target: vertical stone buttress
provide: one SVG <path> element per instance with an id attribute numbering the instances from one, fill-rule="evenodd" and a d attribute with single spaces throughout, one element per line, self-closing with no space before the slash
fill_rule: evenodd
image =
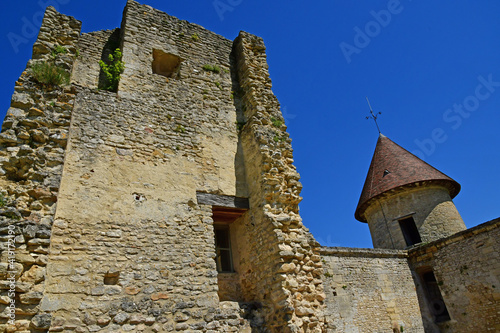
<path id="1" fill-rule="evenodd" d="M 73 18 L 57 13 L 53 7 L 47 7 L 38 38 L 33 48 L 33 56 L 15 86 L 15 91 L 0 134 L 0 190 L 2 202 L 0 206 L 0 235 L 4 241 L 1 242 L 1 263 L 0 269 L 2 301 L 0 305 L 0 330 L 16 331 L 41 330 L 49 329 L 50 315 L 41 313 L 39 304 L 45 289 L 46 266 L 53 221 L 59 189 L 75 93 L 74 88 L 70 86 L 58 87 L 45 86 L 36 81 L 31 74 L 31 68 L 34 63 L 51 62 L 71 73 L 77 50 L 76 46 L 82 23 Z M 15 299 L 8 298 L 9 284 L 4 283 L 13 272 L 16 280 Z M 15 244 L 15 264 L 8 266 L 9 253 L 5 250 L 12 240 Z M 10 304 L 11 300 L 15 306 L 15 324 L 10 326 Z M 66 51 L 54 55 L 55 46 L 64 47 Z M 13 231 L 14 239 L 10 238 L 9 231 Z"/>
<path id="2" fill-rule="evenodd" d="M 243 291 L 248 299 L 260 300 L 263 304 L 267 315 L 267 325 L 272 332 L 321 332 L 325 330 L 323 315 L 324 295 L 321 277 L 322 267 L 319 254 L 316 249 L 319 245 L 302 223 L 298 210 L 302 185 L 299 181 L 299 175 L 294 167 L 291 140 L 286 130 L 277 100 L 272 92 L 263 39 L 242 31 L 234 43 L 234 49 L 245 123 L 240 134 L 245 162 L 251 209 L 245 216 L 245 224 L 247 241 L 250 245 L 249 257 L 242 259 L 241 279 Z"/>

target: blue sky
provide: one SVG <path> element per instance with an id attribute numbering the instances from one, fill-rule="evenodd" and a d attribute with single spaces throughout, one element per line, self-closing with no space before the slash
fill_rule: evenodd
<path id="1" fill-rule="evenodd" d="M 470 1 L 397 0 L 383 1 L 273 1 L 251 0 L 181 1 L 142 0 L 140 2 L 202 26 L 233 40 L 241 29 L 265 38 L 274 93 L 281 103 L 287 126 L 293 140 L 295 163 L 302 177 L 304 199 L 300 206 L 304 223 L 324 246 L 372 247 L 368 226 L 355 220 L 354 213 L 374 149 L 378 134 L 373 121 L 364 119 L 370 113 L 364 96 L 369 96 L 374 112 L 381 112 L 379 123 L 382 133 L 462 184 L 462 191 L 454 201 L 467 226 L 471 227 L 499 216 L 500 114 L 500 2 L 496 0 Z M 83 21 L 83 32 L 119 27 L 125 0 L 30 0 L 3 2 L 0 24 L 2 70 L 0 96 L 0 119 L 4 119 L 13 91 L 14 83 L 26 66 L 45 6 L 52 3 L 61 12 Z"/>

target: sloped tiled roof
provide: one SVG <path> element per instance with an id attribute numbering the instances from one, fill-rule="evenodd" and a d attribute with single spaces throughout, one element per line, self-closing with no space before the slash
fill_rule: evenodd
<path id="1" fill-rule="evenodd" d="M 355 218 L 362 222 L 367 222 L 364 213 L 366 209 L 371 203 L 372 200 L 386 192 L 401 187 L 423 182 L 439 184 L 448 189 L 451 198 L 455 197 L 460 191 L 460 186 L 457 182 L 398 145 L 385 136 L 380 134 L 360 198 L 355 213 Z"/>

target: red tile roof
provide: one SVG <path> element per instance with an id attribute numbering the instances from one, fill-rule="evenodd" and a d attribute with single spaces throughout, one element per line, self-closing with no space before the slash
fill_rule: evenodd
<path id="1" fill-rule="evenodd" d="M 355 213 L 355 218 L 362 222 L 367 222 L 364 213 L 374 200 L 388 191 L 407 186 L 415 185 L 422 182 L 429 184 L 438 184 L 448 189 L 451 198 L 455 197 L 460 191 L 460 185 L 455 181 L 398 145 L 385 136 L 380 134 L 360 198 Z"/>

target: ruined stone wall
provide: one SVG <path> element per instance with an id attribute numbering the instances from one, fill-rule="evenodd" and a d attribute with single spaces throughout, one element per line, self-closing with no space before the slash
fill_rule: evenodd
<path id="1" fill-rule="evenodd" d="M 72 77 L 74 105 L 68 103 L 65 125 L 67 129 L 72 110 L 70 134 L 60 138 L 65 148 L 64 176 L 58 189 L 58 205 L 51 237 L 44 291 L 38 294 L 37 303 L 42 298 L 37 329 L 56 331 L 161 331 L 180 330 L 203 331 L 245 331 L 251 328 L 276 331 L 322 331 L 322 290 L 320 278 L 321 264 L 312 247 L 318 245 L 301 223 L 297 207 L 301 186 L 293 166 L 290 144 L 284 125 L 272 124 L 274 117 L 282 122 L 277 102 L 271 91 L 263 49 L 252 45 L 238 55 L 232 54 L 233 43 L 196 25 L 181 21 L 146 6 L 129 0 L 120 30 L 84 34 L 72 44 L 71 55 L 77 58 Z M 212 207 L 197 203 L 196 192 L 248 197 L 247 180 L 252 181 L 254 192 L 249 217 L 240 219 L 262 226 L 249 237 L 239 221 L 235 231 L 241 257 L 232 276 L 235 299 L 244 303 L 220 302 L 217 293 L 218 285 L 224 284 L 216 273 Z M 117 93 L 95 90 L 103 76 L 97 63 L 113 50 L 118 39 L 126 66 Z M 181 62 L 174 75 L 158 75 L 154 67 L 154 53 L 174 55 Z M 256 64 L 263 67 L 263 81 L 255 80 L 248 71 L 255 56 L 259 57 Z M 246 120 L 253 125 L 243 141 L 240 131 Z M 260 41 L 255 36 L 246 35 L 237 42 Z M 254 98 L 255 86 L 264 94 L 260 100 Z M 41 29 L 48 32 L 58 28 L 55 23 Z M 254 112 L 266 108 L 272 111 L 255 116 Z M 258 278 L 253 282 L 249 268 L 253 268 Z M 267 181 L 256 184 L 253 174 Z M 271 194 L 278 183 L 282 193 Z M 265 143 L 274 145 L 271 156 Z M 247 168 L 254 168 L 252 175 L 246 176 Z M 263 126 L 264 137 L 256 125 Z M 57 22 L 66 24 L 63 15 Z"/>
<path id="2" fill-rule="evenodd" d="M 42 84 L 34 80 L 31 71 L 32 65 L 36 62 L 52 62 L 70 72 L 76 55 L 76 49 L 81 23 L 73 18 L 59 14 L 50 6 L 46 11 L 37 41 L 33 48 L 33 58 L 17 82 L 10 107 L 4 120 L 0 137 L 0 226 L 1 250 L 0 276 L 1 280 L 0 315 L 0 331 L 24 331 L 49 328 L 50 322 L 46 314 L 39 313 L 39 304 L 46 287 L 45 280 L 49 249 L 49 240 L 51 236 L 68 136 L 68 130 L 76 91 L 71 87 L 54 87 Z M 15 297 L 12 296 L 9 279 L 15 274 Z M 63 46 L 67 52 L 54 55 L 55 46 Z M 15 264 L 9 265 L 11 256 L 6 249 L 12 250 L 15 255 Z M 15 312 L 15 323 L 11 323 L 11 303 Z"/>
<path id="3" fill-rule="evenodd" d="M 324 296 L 321 278 L 322 268 L 319 255 L 314 249 L 319 245 L 304 226 L 298 213 L 298 204 L 301 200 L 300 193 L 302 186 L 299 181 L 299 176 L 294 167 L 291 140 L 286 132 L 278 102 L 271 89 L 264 44 L 261 38 L 242 32 L 235 41 L 234 52 L 237 62 L 237 70 L 240 88 L 238 96 L 242 106 L 243 113 L 241 138 L 248 182 L 251 209 L 242 218 L 242 236 L 247 247 L 240 261 L 242 289 L 247 298 L 260 300 L 264 305 L 268 323 L 274 332 L 320 332 L 324 330 L 323 315 L 323 306 Z"/>
<path id="4" fill-rule="evenodd" d="M 224 329 L 243 330 L 250 325 L 240 316 L 241 308 L 219 303 L 217 295 L 217 278 L 211 206 L 196 204 L 196 190 L 229 195 L 244 194 L 246 184 L 237 182 L 237 137 L 236 114 L 231 97 L 232 80 L 229 71 L 230 42 L 197 26 L 174 18 L 130 0 L 126 8 L 122 28 L 123 60 L 127 65 L 117 94 L 80 88 L 74 109 L 67 155 L 48 268 L 47 290 L 41 308 L 53 315 L 52 330 L 88 329 L 113 332 L 119 330 L 166 331 L 170 330 L 215 331 Z M 74 82 L 95 88 L 98 68 L 88 66 L 88 62 L 98 60 L 98 48 L 104 44 L 108 33 L 99 33 L 96 39 L 90 41 L 91 33 L 83 38 L 87 46 L 81 49 L 81 68 L 77 67 L 73 77 Z M 152 73 L 151 68 L 153 48 L 163 49 L 169 43 L 176 45 L 183 60 L 179 77 L 169 78 Z M 219 73 L 203 71 L 203 64 L 219 65 L 221 69 Z M 218 45 L 216 56 L 206 50 Z"/>
<path id="5" fill-rule="evenodd" d="M 99 88 L 99 83 L 103 81 L 103 75 L 99 65 L 99 60 L 106 60 L 109 54 L 113 52 L 120 44 L 120 29 L 115 29 L 113 30 L 108 30 L 81 34 L 77 46 L 79 55 L 76 59 L 74 66 L 72 78 L 72 83 L 83 87 L 92 88 Z"/>
<path id="6" fill-rule="evenodd" d="M 420 310 L 414 283 L 407 259 L 407 253 L 403 251 L 347 248 L 330 248 L 322 247 L 321 253 L 324 269 L 323 279 L 326 296 L 326 315 L 328 326 L 328 332 L 424 332 Z"/>
<path id="7" fill-rule="evenodd" d="M 498 314 L 500 310 L 500 241 L 500 218 L 441 240 L 436 241 L 410 251 L 411 266 L 415 273 L 424 322 L 427 331 L 432 332 L 439 330 L 443 332 L 497 332 L 500 328 L 500 318 Z M 433 271 L 449 315 L 450 320 L 436 325 L 434 319 L 421 279 L 421 273 L 428 270 Z"/>
<path id="8" fill-rule="evenodd" d="M 429 242 L 448 236 L 466 229 L 465 225 L 451 198 L 447 189 L 438 186 L 423 185 L 413 188 L 408 187 L 403 190 L 399 190 L 394 193 L 389 192 L 380 198 L 369 207 L 367 209 L 365 213 L 367 217 L 374 248 L 381 248 L 404 249 L 408 247 L 406 243 L 400 226 L 398 220 L 404 217 L 412 216 L 418 229 L 422 242 Z"/>

